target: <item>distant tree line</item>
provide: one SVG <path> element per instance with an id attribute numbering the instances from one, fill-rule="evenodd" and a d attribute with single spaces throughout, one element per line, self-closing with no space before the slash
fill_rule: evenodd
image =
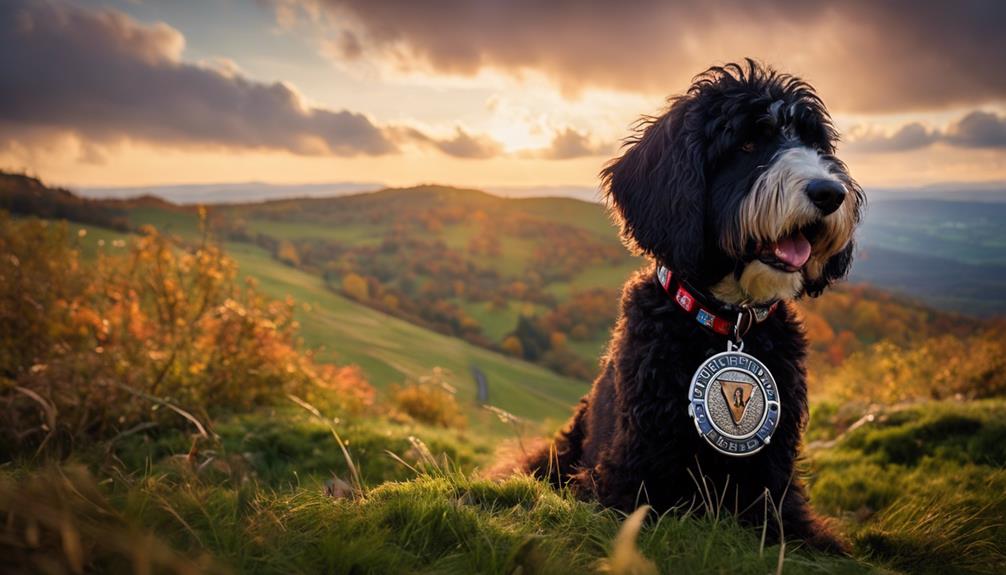
<path id="1" fill-rule="evenodd" d="M 32 216 L 44 219 L 67 220 L 100 226 L 121 231 L 129 230 L 129 224 L 124 210 L 111 207 L 108 202 L 84 199 L 64 189 L 47 187 L 37 179 L 26 175 L 0 172 L 0 210 L 21 216 Z"/>

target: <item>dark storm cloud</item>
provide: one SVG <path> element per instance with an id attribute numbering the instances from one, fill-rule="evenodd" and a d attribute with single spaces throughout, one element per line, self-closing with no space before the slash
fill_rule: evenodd
<path id="1" fill-rule="evenodd" d="M 530 68 L 546 73 L 570 93 L 591 86 L 660 93 L 680 92 L 696 72 L 715 64 L 752 55 L 812 80 L 835 110 L 879 112 L 915 110 L 988 102 L 1006 97 L 1005 35 L 1006 3 L 993 0 L 967 0 L 951 3 L 926 0 L 853 1 L 840 3 L 810 2 L 803 0 L 693 2 L 657 0 L 628 1 L 442 0 L 433 3 L 408 0 L 276 0 L 288 14 L 292 3 L 299 3 L 315 14 L 321 5 L 338 27 L 354 29 L 361 53 L 369 51 L 392 57 L 402 66 L 425 66 L 441 72 L 472 74 L 487 66 L 519 73 Z"/>
<path id="2" fill-rule="evenodd" d="M 400 143 L 409 140 L 432 144 L 449 154 L 482 157 L 470 149 L 477 138 L 466 134 L 442 142 L 413 130 L 376 125 L 363 114 L 307 106 L 293 89 L 282 83 L 260 83 L 233 72 L 183 63 L 180 58 L 185 39 L 178 31 L 166 25 L 142 25 L 123 14 L 108 10 L 91 11 L 62 3 L 16 1 L 0 2 L 0 140 L 23 141 L 25 133 L 52 134 L 62 131 L 76 134 L 90 145 L 130 139 L 178 145 L 201 145 L 284 150 L 299 154 L 325 154 L 343 156 L 388 154 L 396 152 Z"/>
<path id="3" fill-rule="evenodd" d="M 848 146 L 849 151 L 860 152 L 894 152 L 909 151 L 923 148 L 938 142 L 946 145 L 965 148 L 1006 149 L 1006 118 L 993 113 L 982 111 L 973 111 L 953 123 L 944 131 L 927 129 L 920 123 L 906 124 L 891 135 L 869 134 L 851 141 Z"/>

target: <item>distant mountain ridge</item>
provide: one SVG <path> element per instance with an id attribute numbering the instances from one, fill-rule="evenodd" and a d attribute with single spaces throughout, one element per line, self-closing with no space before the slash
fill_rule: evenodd
<path id="1" fill-rule="evenodd" d="M 870 187 L 866 189 L 869 199 L 873 201 L 919 199 L 947 201 L 956 201 L 990 203 L 1006 203 L 1006 182 L 985 182 L 983 183 L 943 183 L 912 187 Z"/>
<path id="2" fill-rule="evenodd" d="M 116 187 L 83 187 L 78 189 L 80 195 L 90 198 L 107 199 L 126 199 L 146 195 L 156 196 L 178 204 L 225 204 L 300 198 L 336 197 L 380 190 L 391 187 L 379 182 L 355 182 L 341 181 L 317 183 L 288 184 L 252 181 L 246 182 L 201 183 Z M 866 191 L 871 201 L 922 199 L 993 203 L 1006 203 L 1006 182 L 983 183 L 945 183 L 913 187 L 870 187 Z M 603 195 L 598 186 L 559 185 L 503 186 L 489 186 L 479 188 L 489 193 L 506 198 L 557 197 L 575 199 L 593 203 L 600 202 Z M 433 184 L 422 184 L 405 188 L 437 187 Z"/>
<path id="3" fill-rule="evenodd" d="M 141 196 L 155 196 L 177 204 L 224 204 L 274 200 L 276 199 L 329 197 L 354 194 L 382 189 L 386 185 L 375 182 L 341 182 L 298 184 L 278 184 L 262 182 L 230 182 L 224 183 L 161 185 L 125 187 L 87 187 L 79 189 L 82 196 L 98 199 L 130 199 Z"/>

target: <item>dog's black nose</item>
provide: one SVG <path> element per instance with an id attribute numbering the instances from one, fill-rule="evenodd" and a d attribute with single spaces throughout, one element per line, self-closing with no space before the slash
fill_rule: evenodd
<path id="1" fill-rule="evenodd" d="M 807 184 L 806 193 L 811 202 L 821 211 L 822 215 L 828 215 L 834 212 L 840 207 L 844 200 L 846 195 L 846 189 L 841 183 L 835 180 L 827 179 L 814 179 Z"/>

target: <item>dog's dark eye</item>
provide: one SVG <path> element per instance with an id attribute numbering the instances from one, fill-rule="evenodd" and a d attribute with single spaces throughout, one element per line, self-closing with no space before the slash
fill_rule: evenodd
<path id="1" fill-rule="evenodd" d="M 755 147 L 755 146 L 754 142 L 750 141 L 746 142 L 744 142 L 741 146 L 741 150 L 746 153 L 750 153 L 754 151 Z"/>

